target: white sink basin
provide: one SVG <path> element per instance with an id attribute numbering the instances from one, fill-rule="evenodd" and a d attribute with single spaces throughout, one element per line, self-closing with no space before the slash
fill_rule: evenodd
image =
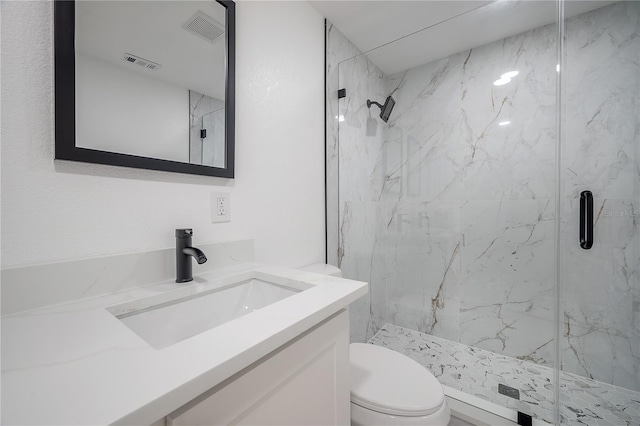
<path id="1" fill-rule="evenodd" d="M 155 349 L 161 349 L 235 319 L 302 291 L 254 278 L 236 284 L 179 298 L 131 312 L 124 313 L 116 316 L 122 322 Z"/>

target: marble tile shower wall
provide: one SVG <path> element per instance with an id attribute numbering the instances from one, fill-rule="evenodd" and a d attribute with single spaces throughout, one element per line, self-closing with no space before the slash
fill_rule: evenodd
<path id="1" fill-rule="evenodd" d="M 554 310 L 554 208 L 556 36 L 555 26 L 548 26 L 468 51 L 391 76 L 387 79 L 388 89 L 396 97 L 398 109 L 387 138 L 400 155 L 390 179 L 393 183 L 385 198 L 391 259 L 388 266 L 390 320 L 395 324 L 496 352 L 545 364 L 553 363 Z M 492 85 L 502 74 L 513 70 L 521 72 L 510 84 L 499 86 Z"/>
<path id="2" fill-rule="evenodd" d="M 225 123 L 226 115 L 225 108 L 223 107 L 207 114 L 202 117 L 202 128 L 207 131 L 206 138 L 202 140 L 202 164 L 215 167 L 224 167 L 225 163 Z"/>
<path id="3" fill-rule="evenodd" d="M 356 341 L 365 341 L 372 337 L 386 321 L 387 299 L 386 263 L 387 255 L 385 212 L 379 208 L 386 190 L 387 166 L 385 132 L 374 108 L 370 112 L 366 105 L 367 99 L 382 101 L 386 96 L 386 76 L 365 56 L 361 55 L 339 64 L 336 76 L 340 87 L 348 87 L 347 96 L 339 100 L 337 112 L 340 139 L 349 143 L 340 143 L 336 137 L 337 158 L 340 159 L 337 169 L 339 177 L 339 236 L 338 263 L 344 275 L 370 283 L 369 293 L 350 307 L 352 339 Z M 345 40 L 343 36 L 333 28 L 334 38 Z M 352 44 L 342 44 L 345 49 L 357 52 Z M 349 160 L 343 159 L 357 159 L 357 166 Z"/>
<path id="4" fill-rule="evenodd" d="M 325 28 L 326 34 L 326 126 L 327 130 L 326 141 L 326 160 L 327 211 L 327 260 L 329 264 L 339 265 L 339 149 L 339 107 L 338 90 L 340 89 L 339 68 L 340 63 L 362 53 L 338 30 L 330 22 L 326 22 Z"/>
<path id="5" fill-rule="evenodd" d="M 565 248 L 563 261 L 565 338 L 562 345 L 563 370 L 634 390 L 640 390 L 640 219 L 640 152 L 640 2 L 631 1 L 619 3 L 573 18 L 566 26 L 565 130 L 563 160 L 563 186 L 565 198 L 563 222 Z M 579 193 L 588 189 L 594 194 L 594 246 L 586 252 L 577 245 L 578 235 Z"/>
<path id="6" fill-rule="evenodd" d="M 366 340 L 386 322 L 543 365 L 554 364 L 556 140 L 556 25 L 549 25 L 387 77 L 362 55 L 345 61 L 355 49 L 335 28 L 327 46 L 334 73 L 338 67 L 339 87 L 347 89 L 347 97 L 338 101 L 330 83 L 328 92 L 334 128 L 328 129 L 338 154 L 332 166 L 339 171 L 338 216 L 330 226 L 339 242 L 337 261 L 346 276 L 371 282 L 370 296 L 352 309 L 352 340 Z M 639 389 L 639 348 L 638 220 L 633 220 L 638 209 L 638 68 L 637 4 L 623 2 L 567 20 L 567 66 L 566 109 L 566 146 L 564 153 L 566 256 L 562 259 L 566 278 L 565 335 L 563 346 L 564 370 L 633 389 Z M 596 227 L 596 246 L 589 252 L 576 248 L 577 230 L 576 200 L 582 187 L 594 191 L 597 209 L 603 208 Z M 377 109 L 367 110 L 366 99 L 384 100 L 391 93 L 397 102 L 388 124 L 379 121 Z M 520 71 L 510 84 L 497 87 L 491 83 L 510 70 Z M 619 211 L 632 212 L 625 218 L 613 216 Z"/>
<path id="7" fill-rule="evenodd" d="M 224 142 L 222 137 L 224 136 L 224 101 L 190 90 L 189 91 L 189 109 L 190 131 L 189 139 L 190 143 L 190 154 L 189 159 L 192 164 L 201 164 L 222 167 L 224 166 Z M 207 128 L 209 132 L 207 143 L 200 137 L 200 129 Z M 202 122 L 204 117 L 205 123 Z"/>

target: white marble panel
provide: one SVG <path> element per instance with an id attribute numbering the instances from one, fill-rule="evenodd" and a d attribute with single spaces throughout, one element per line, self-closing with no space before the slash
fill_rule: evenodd
<path id="1" fill-rule="evenodd" d="M 594 246 L 588 250 L 580 249 L 578 236 L 579 202 L 577 197 L 566 202 L 564 220 L 565 255 L 563 264 L 564 288 L 564 317 L 565 337 L 563 341 L 563 370 L 631 389 L 640 390 L 640 288 L 637 275 L 637 243 L 640 236 L 638 232 L 636 208 L 631 201 L 594 198 Z"/>
<path id="2" fill-rule="evenodd" d="M 460 285 L 460 342 L 500 353 L 549 365 L 553 362 L 554 310 L 555 285 L 554 280 L 554 203 L 550 200 L 504 200 L 500 201 L 469 201 L 462 206 L 461 221 L 463 245 L 461 249 L 462 277 Z"/>
<path id="3" fill-rule="evenodd" d="M 563 176 L 566 193 L 572 194 L 588 188 L 599 198 L 631 199 L 638 180 L 638 168 L 637 147 L 640 142 L 638 123 L 640 115 L 640 3 L 633 1 L 619 3 L 572 18 L 566 23 L 566 75 L 563 80 L 565 138 Z"/>
<path id="4" fill-rule="evenodd" d="M 347 89 L 347 98 L 340 100 L 339 147 L 340 199 L 344 206 L 354 201 L 371 203 L 368 221 L 376 208 L 382 213 L 380 229 L 341 234 L 346 247 L 353 239 L 384 241 L 384 254 L 370 255 L 371 267 L 385 270 L 380 289 L 385 288 L 389 322 L 545 365 L 553 364 L 556 253 L 555 226 L 556 167 L 562 167 L 563 190 L 562 257 L 563 290 L 566 334 L 562 344 L 564 368 L 568 371 L 638 390 L 640 377 L 640 213 L 640 106 L 640 2 L 618 2 L 566 21 L 565 58 L 562 64 L 563 136 L 561 162 L 556 160 L 557 54 L 557 26 L 552 24 L 390 76 L 383 76 L 363 55 L 340 64 L 339 86 Z M 584 188 L 592 190 L 596 198 L 596 245 L 586 252 L 578 247 L 577 197 Z M 365 99 L 384 100 L 390 93 L 397 102 L 387 125 L 377 119 L 378 109 L 366 110 Z M 507 85 L 495 86 L 493 82 L 509 71 L 519 71 Z M 361 306 L 353 315 L 362 315 L 365 330 L 371 321 Z M 366 262 L 356 262 L 360 274 L 366 275 Z M 343 40 L 343 53 L 354 48 Z M 367 312 L 378 311 L 376 299 Z"/>
<path id="5" fill-rule="evenodd" d="M 369 324 L 369 316 L 356 313 L 351 309 L 349 311 L 350 342 L 367 342 L 367 331 Z"/>
<path id="6" fill-rule="evenodd" d="M 387 253 L 389 289 L 389 320 L 395 324 L 454 340 L 458 340 L 459 328 L 459 293 L 460 255 L 461 242 L 459 232 L 459 203 L 455 201 L 436 202 L 411 200 L 405 200 L 387 205 Z"/>
<path id="7" fill-rule="evenodd" d="M 334 25 L 327 21 L 326 26 L 326 137 L 326 187 L 327 203 L 326 207 L 327 213 L 327 263 L 338 266 L 339 230 L 339 145 L 339 133 L 338 129 L 339 119 L 338 91 L 340 87 L 338 68 L 340 63 L 361 53 Z"/>
<path id="8" fill-rule="evenodd" d="M 189 141 L 190 150 L 190 154 L 189 162 L 193 164 L 204 164 L 223 168 L 225 159 L 224 154 L 224 148 L 225 144 L 224 137 L 225 131 L 224 127 L 225 123 L 224 119 L 225 113 L 224 109 L 225 105 L 224 101 L 191 90 L 189 91 L 190 137 Z M 200 139 L 200 130 L 206 127 L 209 134 L 207 139 Z M 208 122 L 203 125 L 203 117 L 210 116 L 204 120 Z M 217 117 L 208 115 L 215 112 Z"/>
<path id="9" fill-rule="evenodd" d="M 383 195 L 386 191 L 389 163 L 397 157 L 399 151 L 395 145 L 385 143 L 383 128 L 385 124 L 378 119 L 375 105 L 370 112 L 366 105 L 367 99 L 380 100 L 385 94 L 383 75 L 365 56 L 360 55 L 339 63 L 337 71 L 339 88 L 346 88 L 346 97 L 338 100 L 338 121 L 339 185 L 338 191 L 339 205 L 338 253 L 337 262 L 345 277 L 355 277 L 370 284 L 369 294 L 351 306 L 354 331 L 351 336 L 362 341 L 361 335 L 369 339 L 387 319 L 387 286 L 385 218 Z M 345 51 L 337 55 L 355 51 L 348 43 L 342 42 L 340 47 Z M 339 34 L 333 33 L 334 38 L 339 38 Z"/>
<path id="10" fill-rule="evenodd" d="M 362 343 L 366 342 L 374 335 L 378 332 L 384 323 L 383 321 L 374 317 L 374 315 L 368 314 L 359 314 L 350 309 L 349 319 L 350 317 L 350 342 L 355 342 Z M 380 305 L 381 310 L 385 308 Z"/>
<path id="11" fill-rule="evenodd" d="M 389 163 L 384 144 L 383 122 L 377 118 L 379 111 L 377 106 L 367 107 L 366 101 L 385 99 L 385 93 L 383 75 L 365 56 L 359 56 L 339 64 L 339 76 L 340 86 L 347 89 L 346 97 L 339 100 L 339 116 L 344 118 L 339 123 L 339 174 L 340 178 L 339 193 L 340 201 L 376 201 L 380 199 L 388 177 Z"/>
<path id="12" fill-rule="evenodd" d="M 459 136 L 459 122 L 455 119 L 459 114 L 459 83 L 462 67 L 460 54 L 451 58 L 429 64 L 389 77 L 387 85 L 397 103 L 389 120 L 390 125 L 385 134 L 387 142 L 399 145 L 401 154 L 390 163 L 389 176 L 397 184 L 394 191 L 404 196 L 418 197 L 423 200 L 456 200 L 460 198 L 460 184 L 464 146 Z"/>
<path id="13" fill-rule="evenodd" d="M 638 343 L 640 339 L 640 333 L 625 330 L 621 330 L 613 326 L 604 326 L 588 315 L 583 316 L 583 312 L 570 312 L 565 312 L 565 336 L 562 357 L 562 367 L 564 371 L 571 372 L 582 376 L 636 391 L 640 388 L 638 381 L 639 370 L 640 350 Z"/>
<path id="14" fill-rule="evenodd" d="M 462 77 L 459 82 L 462 94 L 459 101 L 459 137 L 465 142 L 464 175 L 462 179 L 463 199 L 471 200 L 486 199 L 551 199 L 555 190 L 556 90 L 555 25 L 550 25 L 477 48 L 465 53 Z M 518 72 L 507 85 L 497 86 L 492 84 L 504 74 L 512 71 Z"/>
<path id="15" fill-rule="evenodd" d="M 640 296 L 640 289 L 634 272 L 637 262 L 637 241 L 640 237 L 637 225 L 639 215 L 635 204 L 629 200 L 618 200 L 594 198 L 594 243 L 592 248 L 588 250 L 582 249 L 579 244 L 579 201 L 577 197 L 565 203 L 564 228 L 565 261 L 563 264 L 564 284 L 567 297 L 566 303 L 590 306 L 594 311 L 598 310 L 603 313 L 597 317 L 615 317 L 617 311 L 628 305 L 624 310 L 625 319 L 621 321 L 631 326 L 630 320 L 633 305 L 637 303 Z M 621 304 L 625 299 L 627 303 Z"/>
<path id="16" fill-rule="evenodd" d="M 566 23 L 566 63 L 563 81 L 565 139 L 563 143 L 563 184 L 564 196 L 562 234 L 564 249 L 561 260 L 563 277 L 565 335 L 562 344 L 564 370 L 631 389 L 640 390 L 640 281 L 638 266 L 640 262 L 639 193 L 640 135 L 638 124 L 640 117 L 640 2 L 620 2 L 573 18 Z M 589 251 L 579 247 L 579 195 L 585 189 L 594 193 L 594 245 Z"/>
<path id="17" fill-rule="evenodd" d="M 340 238 L 342 242 L 340 257 L 340 266 L 342 270 L 343 277 L 368 282 L 369 286 L 369 293 L 352 304 L 350 308 L 351 313 L 366 317 L 366 320 L 361 320 L 357 324 L 366 324 L 365 331 L 359 330 L 356 334 L 363 334 L 367 339 L 377 332 L 380 326 L 386 322 L 386 311 L 387 293 L 386 248 L 382 213 L 375 202 L 343 202 L 341 210 L 341 219 Z"/>
<path id="18" fill-rule="evenodd" d="M 207 114 L 202 117 L 202 128 L 206 130 L 206 138 L 201 139 L 202 149 L 202 164 L 209 166 L 223 168 L 226 162 L 225 147 L 226 147 L 225 140 L 225 109 L 223 108 Z"/>
<path id="19" fill-rule="evenodd" d="M 511 297 L 524 300 L 541 292 L 548 291 L 554 288 L 554 251 L 555 239 L 554 202 L 550 200 L 504 200 L 500 201 L 469 201 L 463 204 L 461 209 L 462 257 L 462 289 L 470 302 L 480 304 L 505 300 Z M 472 306 L 465 303 L 466 307 Z"/>

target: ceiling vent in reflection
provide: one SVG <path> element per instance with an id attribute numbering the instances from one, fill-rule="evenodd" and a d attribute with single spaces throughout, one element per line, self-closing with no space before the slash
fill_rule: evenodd
<path id="1" fill-rule="evenodd" d="M 212 43 L 222 35 L 225 33 L 225 26 L 201 11 L 198 11 L 182 25 L 182 28 L 195 35 L 203 39 Z"/>
<path id="2" fill-rule="evenodd" d="M 129 53 L 124 53 L 123 58 L 124 61 L 137 65 L 150 70 L 155 70 L 160 69 L 161 65 L 143 58 L 133 55 Z"/>

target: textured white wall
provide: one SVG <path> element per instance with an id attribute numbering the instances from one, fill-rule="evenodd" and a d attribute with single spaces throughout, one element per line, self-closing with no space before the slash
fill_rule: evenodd
<path id="1" fill-rule="evenodd" d="M 53 161 L 54 146 L 52 6 L 50 2 L 3 1 L 2 6 L 2 55 L 1 59 L 2 87 L 2 266 L 6 267 L 169 247 L 174 245 L 174 227 L 194 227 L 194 243 L 218 241 L 238 237 L 255 238 L 256 260 L 294 267 L 324 259 L 323 120 L 324 97 L 323 84 L 323 19 L 305 2 L 237 2 L 236 180 L 231 180 L 59 161 Z M 210 192 L 221 190 L 231 192 L 231 223 L 210 224 Z"/>
<path id="2" fill-rule="evenodd" d="M 189 90 L 108 62 L 85 55 L 79 54 L 76 59 L 76 145 L 82 147 L 184 162 L 189 162 L 189 115 L 184 113 L 189 110 Z"/>

